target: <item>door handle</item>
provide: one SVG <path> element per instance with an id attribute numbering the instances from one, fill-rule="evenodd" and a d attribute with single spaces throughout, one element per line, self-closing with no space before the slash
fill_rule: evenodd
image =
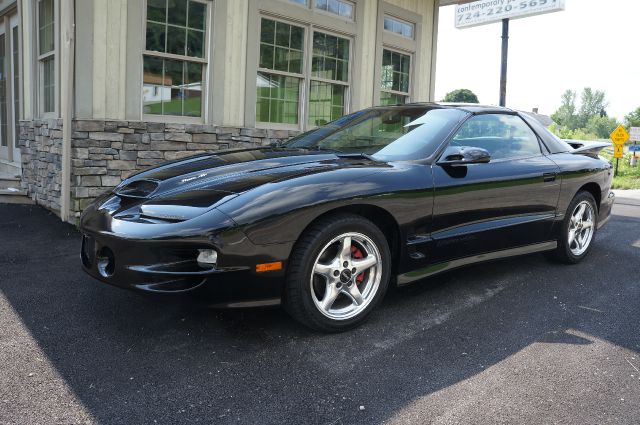
<path id="1" fill-rule="evenodd" d="M 558 173 L 550 172 L 549 173 L 545 173 L 543 174 L 543 178 L 544 182 L 553 182 L 556 180 L 557 174 Z"/>

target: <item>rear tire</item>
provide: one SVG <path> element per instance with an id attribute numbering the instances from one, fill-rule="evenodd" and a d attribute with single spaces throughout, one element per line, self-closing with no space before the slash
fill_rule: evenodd
<path id="1" fill-rule="evenodd" d="M 320 219 L 309 228 L 295 244 L 290 257 L 283 300 L 284 309 L 295 319 L 312 329 L 327 332 L 338 332 L 348 330 L 361 324 L 383 299 L 390 279 L 391 257 L 388 244 L 384 235 L 376 225 L 363 217 L 351 214 L 341 214 Z"/>
<path id="2" fill-rule="evenodd" d="M 596 234 L 597 226 L 598 211 L 595 200 L 592 194 L 586 191 L 580 191 L 571 202 L 568 208 L 563 221 L 557 249 L 551 252 L 547 255 L 553 260 L 567 264 L 577 264 L 588 254 L 591 249 Z"/>

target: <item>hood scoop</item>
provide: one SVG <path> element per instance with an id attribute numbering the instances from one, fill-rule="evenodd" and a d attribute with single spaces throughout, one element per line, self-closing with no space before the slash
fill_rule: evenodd
<path id="1" fill-rule="evenodd" d="M 117 187 L 115 190 L 115 193 L 120 196 L 134 198 L 147 198 L 151 196 L 156 191 L 159 186 L 159 182 L 154 180 L 146 179 L 142 179 L 133 181 L 121 187 Z"/>

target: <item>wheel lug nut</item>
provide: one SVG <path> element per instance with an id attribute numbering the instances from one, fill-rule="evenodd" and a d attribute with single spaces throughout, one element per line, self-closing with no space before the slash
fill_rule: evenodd
<path id="1" fill-rule="evenodd" d="M 333 275 L 337 277 L 338 275 L 339 277 L 340 272 L 337 270 L 336 269 L 333 273 Z"/>
<path id="2" fill-rule="evenodd" d="M 352 274 L 354 274 L 358 271 L 357 270 L 354 266 L 354 268 L 352 268 Z"/>
<path id="3" fill-rule="evenodd" d="M 349 264 L 348 263 L 346 260 L 343 264 L 344 267 L 347 268 Z"/>

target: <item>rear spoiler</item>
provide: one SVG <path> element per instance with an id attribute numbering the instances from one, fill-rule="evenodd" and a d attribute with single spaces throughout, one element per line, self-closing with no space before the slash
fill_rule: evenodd
<path id="1" fill-rule="evenodd" d="M 574 150 L 569 152 L 573 154 L 578 154 L 585 155 L 597 158 L 600 151 L 605 148 L 613 145 L 609 142 L 595 141 L 571 140 L 566 140 L 564 141 L 574 148 Z"/>

